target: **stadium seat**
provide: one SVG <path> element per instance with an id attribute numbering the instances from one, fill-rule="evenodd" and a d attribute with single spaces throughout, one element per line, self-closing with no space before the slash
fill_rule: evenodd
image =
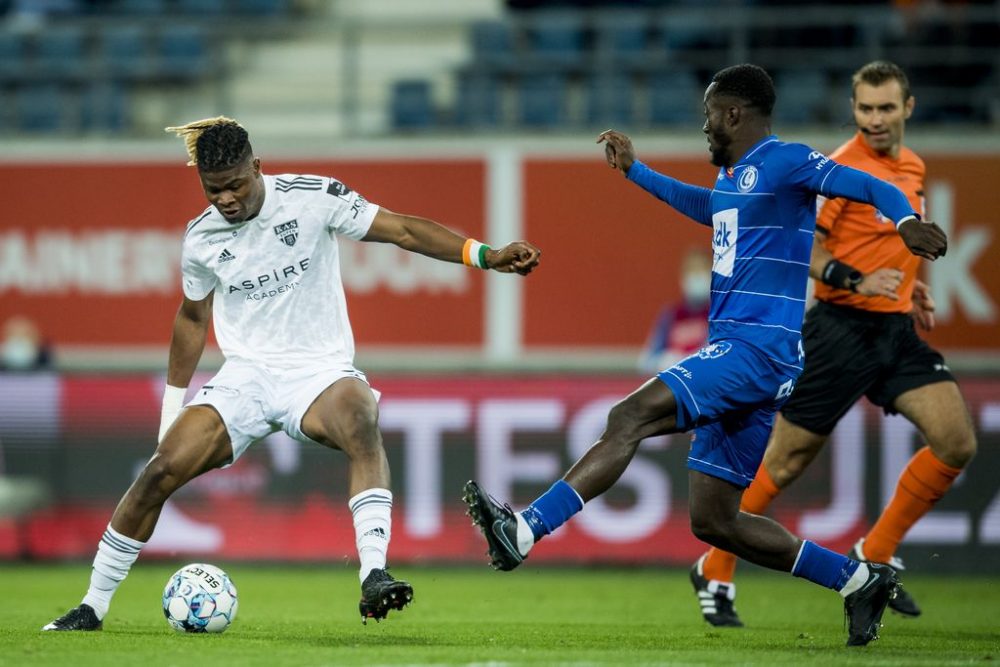
<path id="1" fill-rule="evenodd" d="M 167 14 L 167 0 L 117 0 L 113 7 L 121 12 L 131 14 L 143 14 L 148 15 Z"/>
<path id="2" fill-rule="evenodd" d="M 530 74 L 522 77 L 518 83 L 518 122 L 524 126 L 538 128 L 550 128 L 564 124 L 567 118 L 568 86 L 565 76 L 557 74 Z"/>
<path id="3" fill-rule="evenodd" d="M 50 78 L 73 78 L 82 76 L 88 67 L 84 29 L 78 25 L 57 25 L 41 31 L 35 38 L 33 65 L 32 69 L 35 74 Z"/>
<path id="4" fill-rule="evenodd" d="M 649 36 L 649 22 L 646 14 L 641 12 L 629 12 L 625 10 L 616 10 L 613 15 L 608 15 L 608 20 L 599 20 L 595 26 L 598 57 L 614 66 L 636 66 L 644 64 L 649 58 L 648 40 Z"/>
<path id="5" fill-rule="evenodd" d="M 649 105 L 649 122 L 653 125 L 661 125 L 696 124 L 702 121 L 701 103 L 703 90 L 699 85 L 693 73 L 687 70 L 669 70 L 656 73 L 650 76 L 648 93 Z"/>
<path id="6" fill-rule="evenodd" d="M 585 36 L 582 16 L 576 13 L 550 12 L 540 12 L 532 15 L 526 27 L 529 58 L 539 64 L 557 66 L 561 68 L 572 69 L 582 67 L 585 55 Z"/>
<path id="7" fill-rule="evenodd" d="M 479 72 L 467 72 L 459 75 L 457 85 L 457 94 L 454 117 L 458 126 L 470 128 L 494 128 L 502 124 L 503 119 L 502 106 L 502 94 L 500 82 L 496 76 Z"/>
<path id="8" fill-rule="evenodd" d="M 50 132 L 57 132 L 66 129 L 64 114 L 67 108 L 67 98 L 62 88 L 55 84 L 35 84 L 18 88 L 15 93 L 15 125 L 20 131 L 41 133 Z"/>
<path id="9" fill-rule="evenodd" d="M 469 34 L 473 53 L 473 66 L 501 70 L 506 69 L 513 65 L 516 59 L 517 49 L 514 30 L 509 23 L 501 21 L 479 21 L 472 24 Z"/>
<path id="10" fill-rule="evenodd" d="M 593 75 L 586 81 L 586 121 L 592 126 L 624 128 L 634 124 L 634 103 L 636 92 L 629 78 L 609 73 Z"/>
<path id="11" fill-rule="evenodd" d="M 826 121 L 828 113 L 827 107 L 828 95 L 825 73 L 815 69 L 794 69 L 779 71 L 774 74 L 775 85 L 778 102 L 775 107 L 775 120 L 780 123 L 802 124 Z"/>
<path id="12" fill-rule="evenodd" d="M 211 67 L 209 55 L 208 40 L 205 30 L 198 26 L 190 25 L 166 25 L 160 34 L 158 52 L 159 60 L 157 65 L 160 74 L 169 77 L 188 79 L 195 79 L 208 73 Z"/>
<path id="13" fill-rule="evenodd" d="M 149 30 L 139 25 L 109 24 L 102 29 L 97 46 L 96 59 L 98 71 L 103 75 L 116 78 L 141 79 L 150 76 L 153 72 L 153 64 L 148 50 Z"/>
<path id="14" fill-rule="evenodd" d="M 271 15 L 286 13 L 288 9 L 288 0 L 240 0 L 233 3 L 235 9 L 244 14 Z"/>
<path id="15" fill-rule="evenodd" d="M 665 15 L 659 25 L 662 44 L 668 53 L 672 51 L 700 49 L 724 49 L 728 46 L 729 34 L 724 30 L 720 30 L 711 14 L 701 9 L 693 9 Z"/>
<path id="16" fill-rule="evenodd" d="M 120 84 L 109 82 L 100 82 L 90 86 L 84 91 L 81 101 L 81 126 L 84 131 L 92 131 L 119 132 L 128 128 L 129 124 L 129 102 L 126 88 Z"/>
<path id="17" fill-rule="evenodd" d="M 24 77 L 26 68 L 25 57 L 25 41 L 22 35 L 6 30 L 0 30 L 0 78 L 8 80 Z"/>
<path id="18" fill-rule="evenodd" d="M 431 127 L 434 123 L 434 110 L 430 83 L 425 80 L 406 80 L 394 82 L 392 90 L 391 107 L 392 124 L 394 128 L 404 130 L 413 130 Z"/>
<path id="19" fill-rule="evenodd" d="M 225 13 L 227 8 L 227 4 L 226 0 L 176 0 L 176 10 L 184 14 L 195 15 L 213 15 Z"/>

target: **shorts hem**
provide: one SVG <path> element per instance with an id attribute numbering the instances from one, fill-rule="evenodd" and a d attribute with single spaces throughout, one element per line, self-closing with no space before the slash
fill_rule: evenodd
<path id="1" fill-rule="evenodd" d="M 727 481 L 741 488 L 746 488 L 752 483 L 752 479 L 738 473 L 730 469 L 725 468 L 700 460 L 689 457 L 687 460 L 687 467 L 710 476 Z"/>

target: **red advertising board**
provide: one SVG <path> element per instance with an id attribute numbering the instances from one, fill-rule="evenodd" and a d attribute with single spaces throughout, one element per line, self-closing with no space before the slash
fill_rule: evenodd
<path id="1" fill-rule="evenodd" d="M 166 345 L 179 298 L 179 256 L 181 226 L 206 207 L 194 171 L 175 161 L 167 163 L 0 164 L 0 190 L 5 206 L 0 222 L 0 322 L 17 313 L 34 319 L 57 348 L 61 345 Z M 525 294 L 519 316 L 523 348 L 582 347 L 638 348 L 660 307 L 679 298 L 679 259 L 689 247 L 709 247 L 708 232 L 630 184 L 596 158 L 522 159 L 521 201 L 510 204 L 521 213 L 523 236 L 543 249 L 542 267 L 519 285 Z M 999 175 L 997 155 L 927 155 L 929 215 L 949 229 L 951 251 L 925 271 L 938 303 L 938 328 L 928 338 L 942 348 L 967 351 L 1000 349 L 1000 273 L 991 270 L 1000 260 L 1000 190 L 992 185 Z M 343 242 L 343 262 L 351 319 L 359 345 L 479 346 L 484 343 L 482 274 L 377 244 Z M 486 237 L 487 157 L 462 159 L 369 159 L 358 161 L 265 161 L 265 171 L 333 174 L 387 209 L 430 217 L 468 235 Z M 695 184 L 710 185 L 715 172 L 703 155 L 649 160 L 653 167 Z M 496 244 L 512 239 L 484 239 Z"/>
<path id="2" fill-rule="evenodd" d="M 484 545 L 466 517 L 460 498 L 463 482 L 473 477 L 494 495 L 517 506 L 532 501 L 591 445 L 602 429 L 609 406 L 639 384 L 640 378 L 621 376 L 476 376 L 456 377 L 424 376 L 375 376 L 370 379 L 381 392 L 380 420 L 390 461 L 395 499 L 391 554 L 393 562 L 483 561 Z M 118 500 L 154 447 L 161 376 L 3 376 L 0 382 L 0 469 L 11 479 L 31 479 L 49 489 L 49 500 L 0 521 L 0 558 L 89 558 Z M 148 558 L 202 553 L 226 559 L 325 561 L 355 558 L 344 456 L 315 445 L 303 445 L 279 434 L 253 446 L 234 466 L 206 474 L 177 493 L 168 503 L 145 553 Z M 532 562 L 687 564 L 705 548 L 690 533 L 687 514 L 687 435 L 645 441 L 627 471 L 609 493 L 589 503 L 581 514 L 532 552 Z M 848 413 L 811 469 L 774 504 L 773 514 L 794 532 L 844 551 L 867 530 L 894 489 L 897 476 L 922 441 L 911 424 L 861 404 Z M 1000 486 L 993 472 L 1000 461 L 1000 380 L 963 380 L 962 384 L 980 440 L 980 452 L 950 493 L 912 529 L 900 552 L 914 568 L 995 571 L 1000 565 Z"/>

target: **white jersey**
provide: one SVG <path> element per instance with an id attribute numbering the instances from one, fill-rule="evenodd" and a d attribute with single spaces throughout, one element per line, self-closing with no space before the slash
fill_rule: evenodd
<path id="1" fill-rule="evenodd" d="M 341 274 L 337 234 L 356 240 L 365 237 L 379 208 L 334 178 L 300 175 L 264 175 L 265 199 L 259 215 L 244 223 L 230 223 L 212 206 L 187 226 L 182 253 L 183 292 L 189 300 L 203 300 L 214 290 L 214 329 L 220 348 L 227 359 L 242 360 L 280 370 L 309 365 L 346 366 L 353 365 L 354 341 L 348 317 Z"/>

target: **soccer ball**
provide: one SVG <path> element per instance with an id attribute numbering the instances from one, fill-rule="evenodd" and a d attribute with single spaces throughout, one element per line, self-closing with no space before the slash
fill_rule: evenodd
<path id="1" fill-rule="evenodd" d="M 163 612 L 168 622 L 175 630 L 193 633 L 219 633 L 224 631 L 235 618 L 238 610 L 237 590 L 228 575 L 217 567 L 209 564 L 196 563 L 185 566 L 172 575 L 165 586 L 162 599 Z"/>

